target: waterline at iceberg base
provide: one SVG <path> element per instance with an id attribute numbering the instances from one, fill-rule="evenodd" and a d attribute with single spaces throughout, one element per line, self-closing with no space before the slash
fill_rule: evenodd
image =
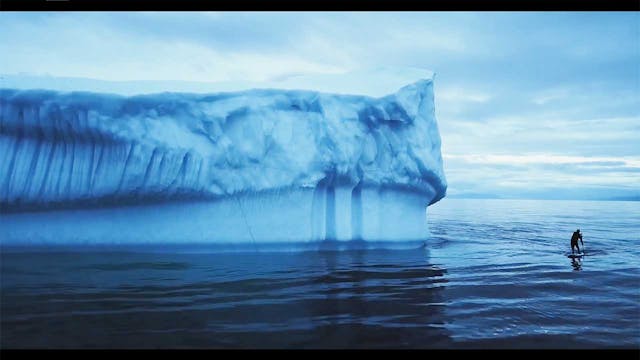
<path id="1" fill-rule="evenodd" d="M 319 241 L 332 248 L 341 244 L 324 242 L 328 240 L 379 242 L 387 247 L 391 241 L 400 242 L 396 246 L 414 246 L 416 242 L 424 241 L 427 233 L 424 203 L 414 193 L 391 190 L 362 189 L 361 204 L 354 204 L 350 188 L 336 188 L 333 200 L 322 195 L 318 201 L 318 191 L 310 189 L 300 189 L 249 195 L 233 196 L 214 201 L 185 201 L 114 207 L 11 213 L 0 216 L 0 226 L 3 238 L 13 244 L 31 245 L 48 244 L 98 244 L 102 243 L 131 244 L 215 243 L 222 245 L 248 245 L 239 249 L 252 249 L 254 245 L 260 245 L 257 249 L 279 248 L 313 248 L 313 242 Z M 353 243 L 349 246 L 361 246 L 366 244 Z M 227 246 L 219 249 L 233 250 Z"/>
<path id="2" fill-rule="evenodd" d="M 261 90 L 205 95 L 166 93 L 128 97 L 89 93 L 61 93 L 43 90 L 0 90 L 0 245 L 81 244 L 156 244 L 168 243 L 233 244 L 241 245 L 394 242 L 421 242 L 428 236 L 425 208 L 444 197 L 446 190 L 434 104 L 433 79 L 424 79 L 382 98 L 320 93 L 311 91 Z"/>

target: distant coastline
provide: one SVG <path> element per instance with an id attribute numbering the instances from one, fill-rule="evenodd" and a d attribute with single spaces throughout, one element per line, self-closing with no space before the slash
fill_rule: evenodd
<path id="1" fill-rule="evenodd" d="M 529 196 L 531 197 L 523 196 L 502 196 L 494 194 L 479 194 L 471 193 L 469 194 L 448 194 L 446 198 L 455 199 L 490 199 L 513 200 L 560 200 L 591 201 L 640 201 L 640 195 L 608 197 L 573 197 L 569 196 L 565 197 L 549 197 Z"/>

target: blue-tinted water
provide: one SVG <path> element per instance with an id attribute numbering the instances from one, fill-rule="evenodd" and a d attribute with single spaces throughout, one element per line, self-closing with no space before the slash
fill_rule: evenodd
<path id="1" fill-rule="evenodd" d="M 4 248 L 1 254 L 0 347 L 77 347 L 302 348 L 594 348 L 609 347 L 640 348 L 640 202 L 622 202 L 467 200 L 445 199 L 427 210 L 431 236 L 426 249 L 223 253 L 197 252 L 194 247 L 93 249 L 77 248 L 40 252 Z M 568 259 L 570 233 L 578 227 L 583 231 L 587 256 L 581 262 Z"/>

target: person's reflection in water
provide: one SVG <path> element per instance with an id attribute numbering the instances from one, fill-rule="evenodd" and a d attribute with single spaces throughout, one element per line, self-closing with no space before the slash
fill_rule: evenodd
<path id="1" fill-rule="evenodd" d="M 574 271 L 578 271 L 582 270 L 582 260 L 579 258 L 572 258 L 571 260 L 572 266 L 574 270 Z"/>

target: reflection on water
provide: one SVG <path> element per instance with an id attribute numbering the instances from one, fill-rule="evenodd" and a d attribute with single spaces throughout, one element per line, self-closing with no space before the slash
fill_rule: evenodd
<path id="1" fill-rule="evenodd" d="M 580 271 L 582 268 L 582 259 L 580 258 L 571 258 L 571 262 L 572 266 L 575 271 Z"/>
<path id="2" fill-rule="evenodd" d="M 429 208 L 430 239 L 426 248 L 415 247 L 404 250 L 373 250 L 351 245 L 339 251 L 328 251 L 322 246 L 311 251 L 219 253 L 207 247 L 183 245 L 167 246 L 125 246 L 99 249 L 88 247 L 49 249 L 0 249 L 0 347 L 221 348 L 561 348 L 640 347 L 640 247 L 638 243 L 640 203 L 446 200 Z M 572 230 L 581 227 L 589 257 L 567 261 Z"/>
<path id="3" fill-rule="evenodd" d="M 446 303 L 441 293 L 446 282 L 446 270 L 429 264 L 427 250 L 414 251 L 369 250 L 255 254 L 77 253 L 4 253 L 2 265 L 3 285 L 2 298 L 2 347 L 192 347 L 340 347 L 446 347 L 450 342 L 442 309 Z M 45 266 L 46 272 L 32 271 Z"/>

